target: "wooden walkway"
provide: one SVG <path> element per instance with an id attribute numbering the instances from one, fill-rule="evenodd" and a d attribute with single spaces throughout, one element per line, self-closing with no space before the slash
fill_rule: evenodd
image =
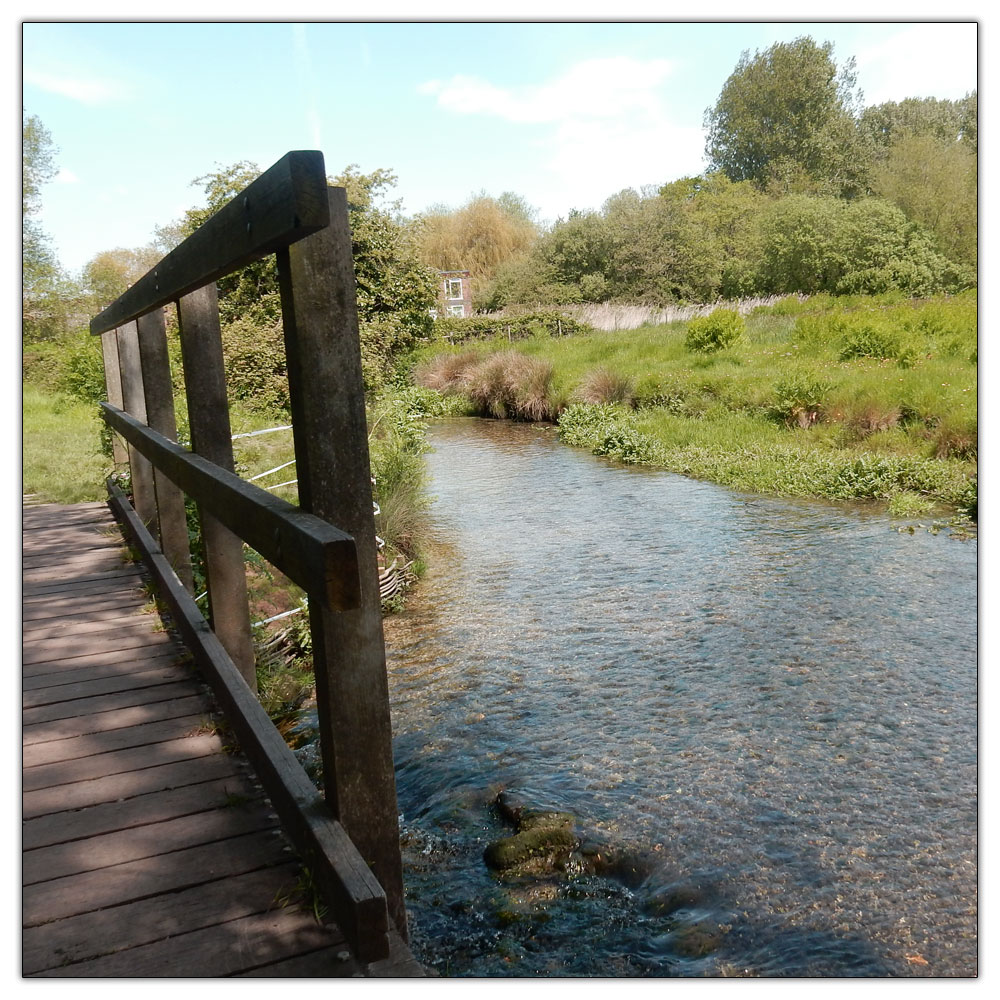
<path id="1" fill-rule="evenodd" d="M 391 958 L 365 967 L 356 962 L 336 925 L 317 923 L 310 900 L 301 893 L 302 871 L 248 765 L 215 729 L 211 695 L 189 664 L 183 648 L 148 610 L 141 567 L 128 561 L 120 533 L 105 503 L 32 506 L 26 499 L 23 511 L 23 622 L 22 975 L 28 976 L 109 977 L 190 977 L 245 976 L 313 977 L 427 975 L 397 936 Z"/>

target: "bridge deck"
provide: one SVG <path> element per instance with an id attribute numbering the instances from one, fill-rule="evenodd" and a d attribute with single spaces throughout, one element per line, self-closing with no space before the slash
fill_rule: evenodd
<path id="1" fill-rule="evenodd" d="M 23 507 L 23 584 L 22 973 L 26 976 L 121 977 L 425 975 L 398 937 L 390 959 L 366 967 L 357 963 L 337 926 L 316 921 L 301 870 L 251 770 L 219 729 L 210 694 L 156 613 L 148 613 L 141 567 L 127 561 L 119 531 L 105 503 Z"/>

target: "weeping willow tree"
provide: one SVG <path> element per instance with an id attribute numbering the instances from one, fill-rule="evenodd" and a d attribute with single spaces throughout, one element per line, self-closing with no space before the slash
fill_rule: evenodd
<path id="1" fill-rule="evenodd" d="M 421 258 L 426 265 L 441 270 L 466 269 L 470 271 L 474 299 L 478 298 L 503 264 L 528 252 L 538 238 L 538 228 L 534 220 L 535 213 L 520 196 L 508 192 L 495 199 L 481 192 L 455 211 L 438 205 L 417 218 L 415 223 L 419 236 Z"/>

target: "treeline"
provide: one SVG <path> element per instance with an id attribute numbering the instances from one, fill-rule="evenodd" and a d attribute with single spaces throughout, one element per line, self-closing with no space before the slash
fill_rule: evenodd
<path id="1" fill-rule="evenodd" d="M 438 269 L 468 268 L 473 274 L 474 306 L 481 311 L 608 302 L 664 305 L 796 293 L 929 295 L 954 292 L 977 283 L 977 95 L 958 100 L 912 99 L 862 109 L 851 60 L 838 68 L 830 46 L 806 37 L 743 56 L 705 116 L 707 172 L 638 191 L 628 188 L 609 197 L 598 211 L 574 211 L 548 227 L 539 224 L 536 212 L 517 194 L 477 195 L 455 210 L 440 205 L 409 219 L 389 196 L 396 176 L 383 168 L 364 175 L 352 165 L 330 181 L 348 189 L 366 382 L 373 390 L 392 379 L 396 358 L 430 333 Z M 40 120 L 26 115 L 23 120 L 24 343 L 27 366 L 45 367 L 46 344 L 67 338 L 261 172 L 256 164 L 241 162 L 198 178 L 206 202 L 156 232 L 148 247 L 107 250 L 95 256 L 75 278 L 64 273 L 36 219 L 43 184 L 53 176 L 55 147 Z M 219 282 L 230 374 L 249 396 L 275 402 L 284 367 L 275 266 L 265 260 Z"/>
<path id="2" fill-rule="evenodd" d="M 530 214 L 508 194 L 492 201 L 481 195 L 450 214 L 438 210 L 417 221 L 434 235 L 424 242 L 424 259 L 435 267 L 477 267 L 477 307 L 492 311 L 516 304 L 546 305 L 614 301 L 660 305 L 798 292 L 844 294 L 898 292 L 918 296 L 958 290 L 975 284 L 977 263 L 977 94 L 959 100 L 911 99 L 861 109 L 851 60 L 838 69 L 829 46 L 805 37 L 742 58 L 705 117 L 707 172 L 641 191 L 627 189 L 610 196 L 599 211 L 575 212 L 529 237 Z M 483 245 L 512 247 L 503 260 L 482 253 Z M 473 225 L 492 211 L 489 227 Z"/>

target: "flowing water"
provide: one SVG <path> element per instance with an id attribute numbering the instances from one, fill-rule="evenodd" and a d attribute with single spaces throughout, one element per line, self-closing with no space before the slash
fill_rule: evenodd
<path id="1" fill-rule="evenodd" d="M 385 622 L 411 941 L 416 955 L 444 975 L 971 976 L 977 972 L 977 543 L 923 531 L 900 533 L 888 517 L 867 507 L 761 498 L 658 471 L 623 468 L 558 443 L 550 428 L 460 419 L 432 426 L 430 464 L 435 533 L 443 542 L 405 612 Z M 622 861 L 614 871 L 497 876 L 482 861 L 487 843 L 512 832 L 490 803 L 505 788 L 531 803 L 574 813 L 578 835 L 606 846 Z"/>

